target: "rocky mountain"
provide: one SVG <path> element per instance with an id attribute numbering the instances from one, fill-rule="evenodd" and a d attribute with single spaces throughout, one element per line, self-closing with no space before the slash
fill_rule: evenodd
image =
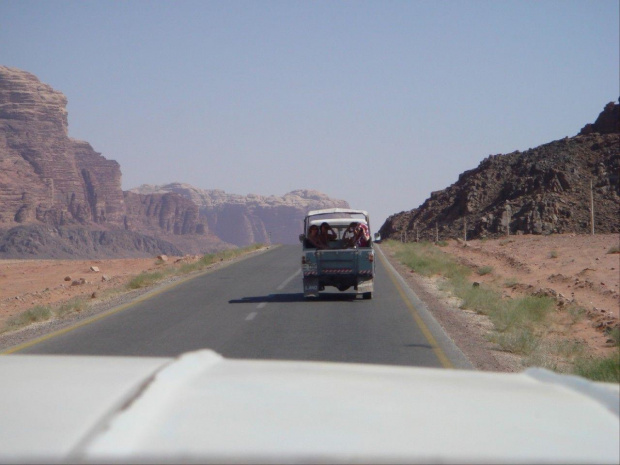
<path id="1" fill-rule="evenodd" d="M 120 164 L 95 152 L 89 143 L 68 137 L 67 99 L 62 93 L 43 83 L 36 76 L 21 70 L 0 66 L 0 258 L 60 258 L 137 256 L 158 253 L 176 255 L 184 253 L 202 253 L 255 242 L 267 242 L 271 233 L 271 242 L 291 242 L 301 229 L 300 220 L 308 207 L 347 205 L 345 201 L 333 201 L 322 194 L 311 191 L 296 191 L 281 197 L 237 196 L 218 191 L 200 191 L 189 186 L 170 189 L 164 187 L 128 192 L 122 192 Z"/>
<path id="2" fill-rule="evenodd" d="M 200 209 L 200 215 L 204 217 L 211 230 L 219 237 L 227 242 L 240 246 L 261 242 L 266 243 L 283 243 L 294 244 L 298 242 L 298 236 L 303 228 L 303 219 L 308 210 L 328 208 L 349 208 L 349 204 L 343 200 L 333 199 L 324 194 L 314 190 L 296 190 L 281 196 L 264 196 L 253 194 L 245 196 L 227 193 L 221 190 L 202 190 L 181 182 L 158 186 L 144 185 L 129 191 L 144 195 L 175 193 L 193 201 Z"/>
<path id="3" fill-rule="evenodd" d="M 508 234 L 590 233 L 591 181 L 595 215 L 595 231 L 602 233 L 620 232 L 620 128 L 619 105 L 612 102 L 607 105 L 594 123 L 586 125 L 577 136 L 562 139 L 522 152 L 488 156 L 477 168 L 461 173 L 457 182 L 443 190 L 435 192 L 418 208 L 390 216 L 380 229 L 381 237 L 399 239 L 406 231 L 408 240 L 423 239 L 434 240 L 437 228 L 439 238 L 463 238 L 465 226 L 468 239 L 498 236 Z"/>
<path id="4" fill-rule="evenodd" d="M 112 257 L 127 258 L 154 256 L 161 254 L 176 256 L 183 255 L 185 251 L 169 242 L 139 233 L 120 229 L 101 230 L 77 226 L 54 227 L 46 224 L 35 223 L 14 227 L 0 234 L 0 258 L 35 258 L 58 259 L 95 258 L 108 258 Z"/>
<path id="5" fill-rule="evenodd" d="M 199 217 L 196 205 L 177 194 L 139 196 L 121 191 L 121 166 L 115 161 L 106 159 L 88 144 L 68 137 L 67 99 L 64 95 L 41 82 L 34 75 L 17 69 L 0 66 L 0 257 L 35 257 L 126 256 L 137 254 L 194 252 L 223 248 L 228 246 L 211 233 Z"/>

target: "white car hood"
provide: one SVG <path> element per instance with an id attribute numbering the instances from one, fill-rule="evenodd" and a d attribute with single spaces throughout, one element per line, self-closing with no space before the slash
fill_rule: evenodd
<path id="1" fill-rule="evenodd" d="M 178 359 L 154 358 L 13 355 L 0 357 L 0 463 L 65 462 L 283 463 L 619 463 L 619 385 L 598 383 L 537 369 L 515 374 L 335 363 L 230 360 L 208 350 L 185 354 Z"/>

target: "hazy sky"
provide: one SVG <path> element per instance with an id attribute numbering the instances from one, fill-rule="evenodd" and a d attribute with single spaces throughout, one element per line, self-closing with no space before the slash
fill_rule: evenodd
<path id="1" fill-rule="evenodd" d="M 0 1 L 0 64 L 27 70 L 68 97 L 69 136 L 90 142 L 96 151 L 121 163 L 124 190 L 144 183 L 161 184 L 175 181 L 240 194 L 281 195 L 294 189 L 311 188 L 348 201 L 352 207 L 370 210 L 374 231 L 392 214 L 417 207 L 434 191 L 448 187 L 465 170 L 475 168 L 487 155 L 523 150 L 578 133 L 582 126 L 595 120 L 605 104 L 619 97 L 619 0 L 549 1 L 94 1 Z"/>

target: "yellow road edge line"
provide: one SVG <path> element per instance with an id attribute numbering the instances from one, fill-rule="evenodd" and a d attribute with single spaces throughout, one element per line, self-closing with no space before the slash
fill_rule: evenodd
<path id="1" fill-rule="evenodd" d="M 419 314 L 417 310 L 405 293 L 401 285 L 396 278 L 393 271 L 386 265 L 387 259 L 380 252 L 379 257 L 388 273 L 390 279 L 397 289 L 400 296 L 407 306 L 416 323 L 431 346 L 434 353 L 444 368 L 454 368 L 454 364 L 449 359 L 439 345 L 429 329 Z"/>
<path id="2" fill-rule="evenodd" d="M 0 355 L 7 355 L 18 352 L 50 339 L 54 338 L 100 320 L 107 317 L 125 310 L 131 307 L 156 296 L 178 285 L 195 278 L 201 275 L 197 275 L 190 278 L 188 277 L 170 284 L 155 291 L 148 292 L 147 294 L 143 295 L 128 303 L 112 309 L 112 310 L 96 315 L 76 324 L 48 334 L 32 340 L 10 348 L 0 353 Z"/>
<path id="3" fill-rule="evenodd" d="M 45 341 L 65 334 L 82 327 L 100 320 L 107 317 L 125 310 L 131 307 L 156 296 L 176 286 L 211 272 L 224 268 L 225 267 L 237 261 L 231 261 L 223 266 L 218 267 L 217 269 L 207 269 L 193 276 L 186 277 L 155 290 L 150 291 L 130 302 L 114 308 L 106 312 L 96 315 L 76 324 L 34 339 L 16 346 L 11 347 L 4 351 L 0 352 L 0 356 L 12 354 L 28 348 Z M 277 248 L 278 244 L 274 246 L 269 246 L 269 248 Z M 250 254 L 243 258 L 249 258 Z"/>

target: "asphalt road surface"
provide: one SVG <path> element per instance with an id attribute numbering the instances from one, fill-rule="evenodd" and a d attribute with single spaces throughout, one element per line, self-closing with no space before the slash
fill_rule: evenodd
<path id="1" fill-rule="evenodd" d="M 377 260 L 375 290 L 372 300 L 364 300 L 353 293 L 327 289 L 318 300 L 307 300 L 303 297 L 299 246 L 286 245 L 272 248 L 265 252 L 180 283 L 147 299 L 135 303 L 124 310 L 64 333 L 44 339 L 16 353 L 143 356 L 176 356 L 184 352 L 208 348 L 230 358 L 299 360 L 371 363 L 433 367 L 467 367 L 458 351 L 425 312 L 423 306 L 392 270 L 384 259 Z"/>

